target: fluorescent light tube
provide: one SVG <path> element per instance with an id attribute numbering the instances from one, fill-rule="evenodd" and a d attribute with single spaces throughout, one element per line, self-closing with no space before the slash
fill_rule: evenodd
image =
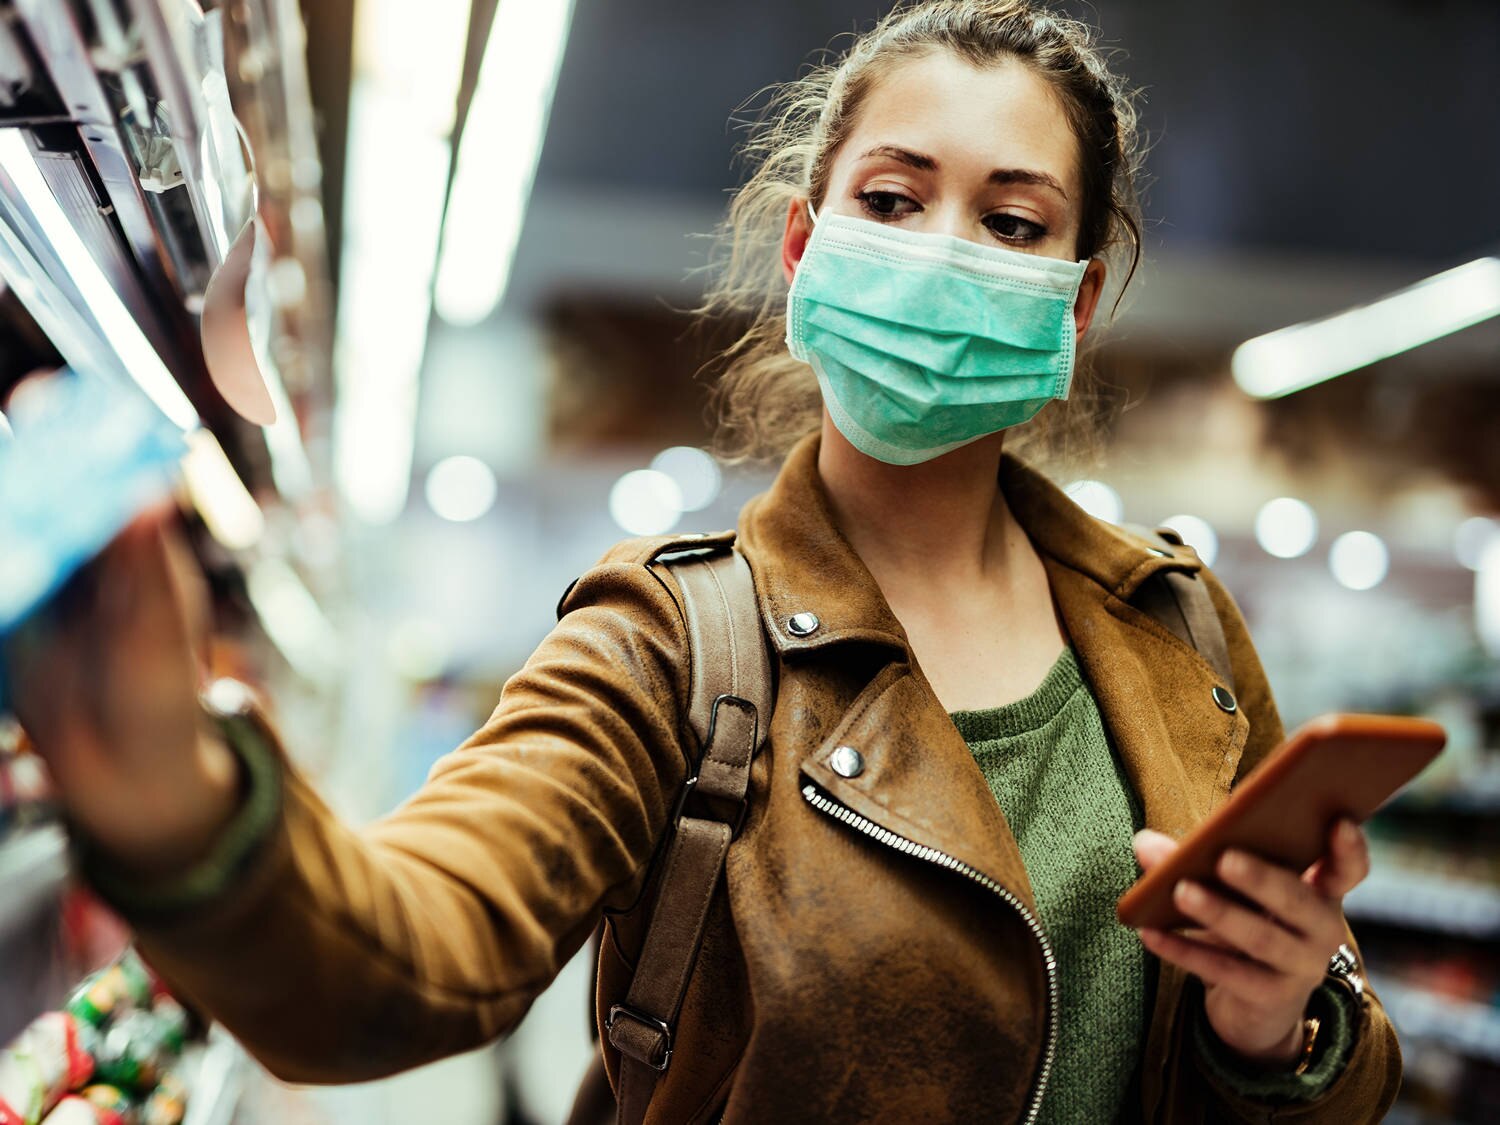
<path id="1" fill-rule="evenodd" d="M 1282 396 L 1414 348 L 1500 314 L 1500 258 L 1486 256 L 1442 273 L 1367 304 L 1332 316 L 1282 329 L 1247 341 L 1236 350 L 1230 363 L 1235 382 L 1247 393 L 1260 399 Z"/>
<path id="2" fill-rule="evenodd" d="M 541 148 L 573 8 L 572 0 L 502 0 L 497 10 L 465 127 L 446 217 L 435 294 L 436 309 L 446 322 L 461 325 L 478 323 L 499 304 L 507 284 Z"/>
<path id="3" fill-rule="evenodd" d="M 452 154 L 451 136 L 470 16 L 469 0 L 361 0 L 356 23 L 356 75 L 351 91 L 346 184 L 345 232 L 334 361 L 338 391 L 334 422 L 335 482 L 352 513 L 368 525 L 391 523 L 404 508 L 410 484 L 421 369 L 432 308 L 432 286 Z"/>

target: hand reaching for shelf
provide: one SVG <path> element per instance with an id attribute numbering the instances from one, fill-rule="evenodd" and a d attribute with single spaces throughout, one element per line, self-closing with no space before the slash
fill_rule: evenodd
<path id="1" fill-rule="evenodd" d="M 237 800 L 238 766 L 231 752 L 206 729 L 196 697 L 201 672 L 196 654 L 208 618 L 202 579 L 185 543 L 171 527 L 171 508 L 161 505 L 140 516 L 43 611 L 11 635 L 5 653 L 16 713 L 47 764 L 68 819 L 123 868 L 145 879 L 172 874 L 203 854 L 232 814 Z"/>

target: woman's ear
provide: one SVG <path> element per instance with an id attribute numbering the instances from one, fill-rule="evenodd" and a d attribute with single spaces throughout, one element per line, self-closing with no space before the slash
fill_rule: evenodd
<path id="1" fill-rule="evenodd" d="M 1075 301 L 1074 312 L 1077 339 L 1081 341 L 1094 315 L 1103 289 L 1107 271 L 1105 263 L 1097 258 L 1089 261 Z"/>
<path id="2" fill-rule="evenodd" d="M 786 224 L 783 237 L 782 256 L 785 280 L 790 284 L 811 233 L 807 212 L 808 201 L 800 198 L 794 198 L 789 203 Z"/>

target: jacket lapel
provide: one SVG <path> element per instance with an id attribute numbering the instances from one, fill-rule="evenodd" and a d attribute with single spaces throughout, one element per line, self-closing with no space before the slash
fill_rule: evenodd
<path id="1" fill-rule="evenodd" d="M 1213 700 L 1212 691 L 1219 680 L 1203 658 L 1142 611 L 1104 591 L 1090 579 L 1049 556 L 1043 556 L 1053 593 L 1109 735 L 1144 810 L 1144 825 L 1179 838 L 1198 823 L 1222 799 L 1248 736 L 1249 724 L 1242 709 L 1228 715 Z"/>
<path id="2" fill-rule="evenodd" d="M 925 678 L 913 666 L 894 661 L 875 677 L 855 701 L 831 735 L 802 759 L 801 773 L 843 805 L 897 836 L 938 852 L 980 872 L 1037 912 L 1032 890 L 1016 841 L 974 758 Z M 854 777 L 845 777 L 830 762 L 836 750 L 847 745 L 860 753 L 863 765 Z"/>

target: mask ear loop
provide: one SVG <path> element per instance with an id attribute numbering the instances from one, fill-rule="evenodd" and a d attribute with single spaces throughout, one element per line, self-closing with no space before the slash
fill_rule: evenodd
<path id="1" fill-rule="evenodd" d="M 814 226 L 817 224 L 817 217 L 810 197 L 807 201 L 807 209 L 809 217 Z"/>

